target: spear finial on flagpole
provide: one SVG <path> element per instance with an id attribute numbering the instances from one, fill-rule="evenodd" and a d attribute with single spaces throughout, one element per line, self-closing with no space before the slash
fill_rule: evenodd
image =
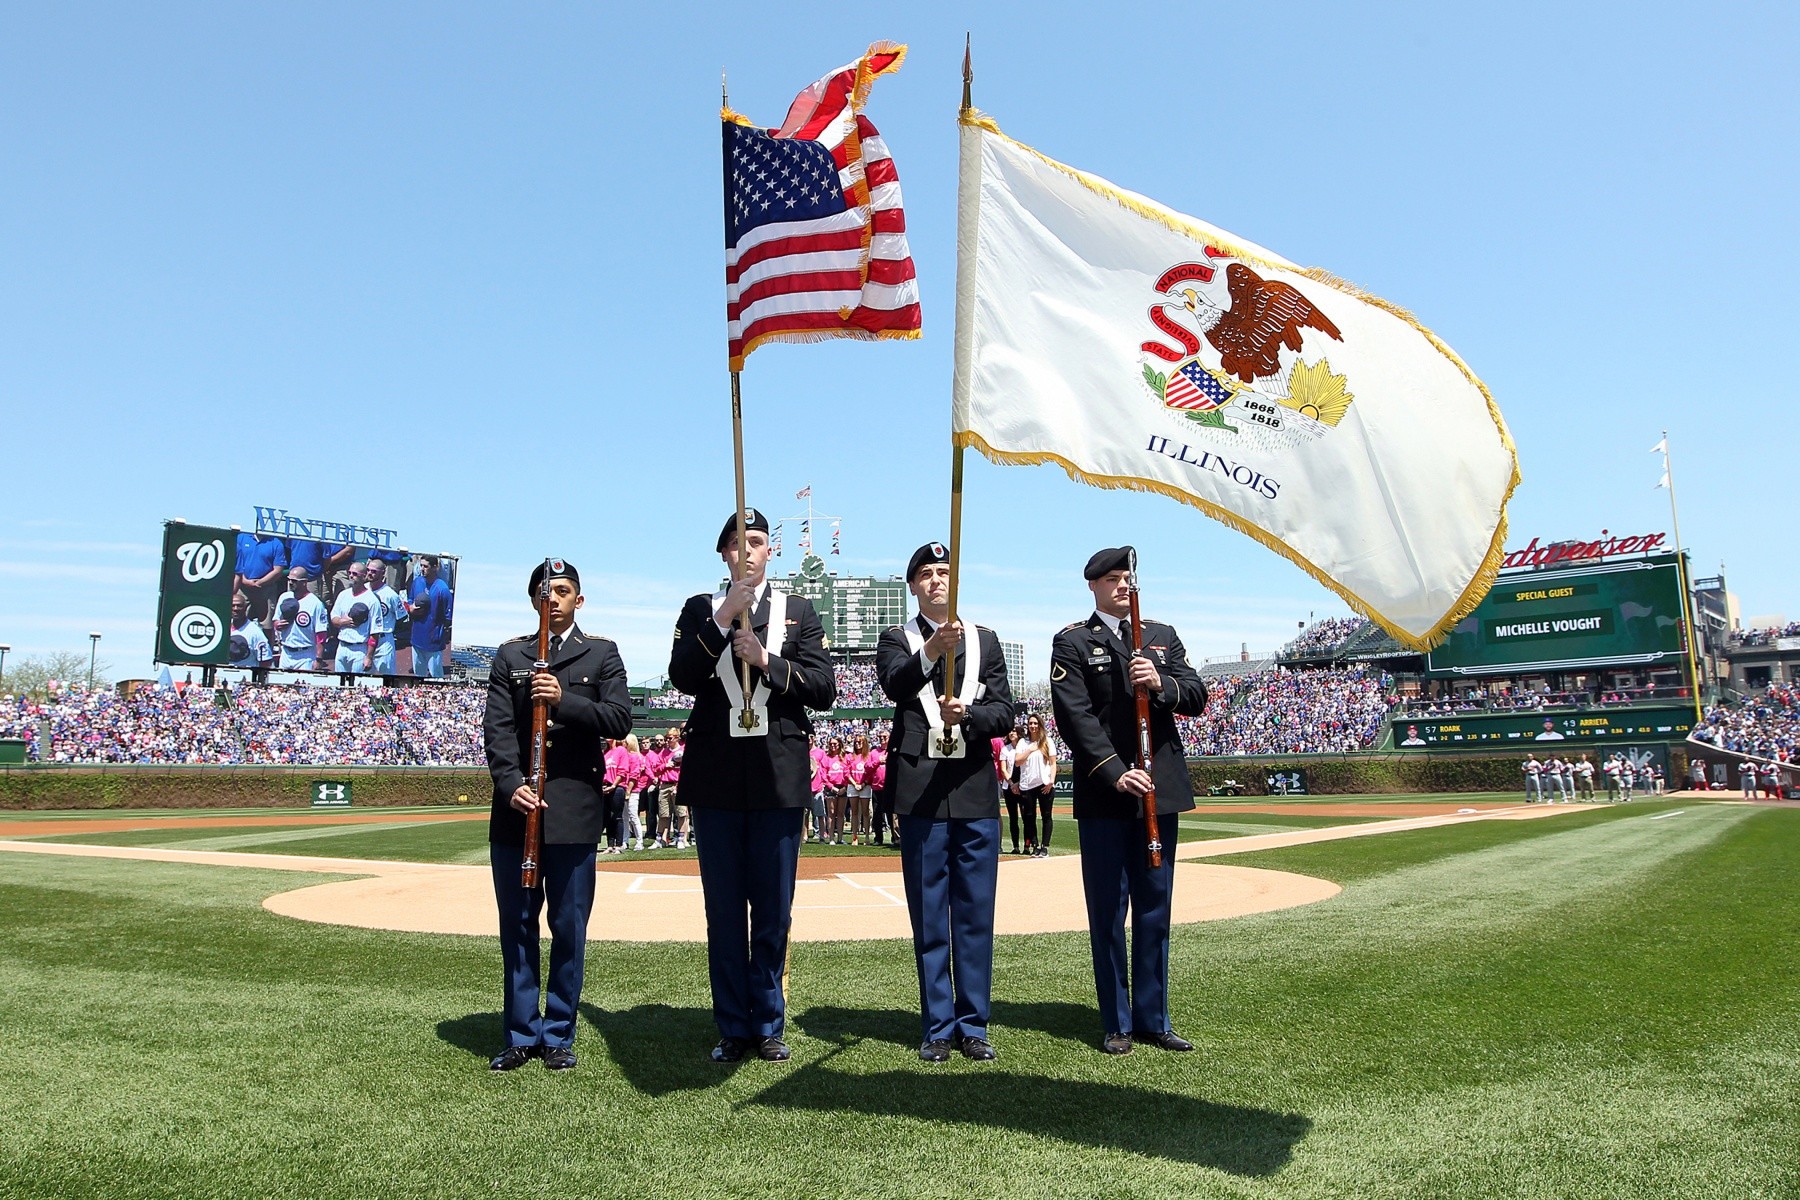
<path id="1" fill-rule="evenodd" d="M 971 35 L 965 32 L 965 51 L 962 76 L 963 80 L 962 111 L 967 114 L 972 108 L 971 86 L 972 88 Z"/>

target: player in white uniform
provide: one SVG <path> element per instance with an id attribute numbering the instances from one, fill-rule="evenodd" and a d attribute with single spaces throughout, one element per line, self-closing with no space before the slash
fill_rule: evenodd
<path id="1" fill-rule="evenodd" d="M 276 607 L 276 629 L 281 645 L 280 670 L 319 670 L 318 658 L 322 639 L 328 629 L 328 614 L 322 602 L 309 592 L 310 574 L 303 566 L 289 570 L 290 593 L 278 601 Z"/>
<path id="2" fill-rule="evenodd" d="M 374 646 L 370 643 L 374 604 L 373 594 L 367 587 L 366 568 L 362 562 L 353 562 L 347 570 L 348 586 L 340 592 L 332 608 L 330 623 L 337 635 L 338 645 L 332 668 L 341 673 L 365 672 L 371 669 Z"/>
<path id="3" fill-rule="evenodd" d="M 239 590 L 232 597 L 229 666 L 264 670 L 273 664 L 273 652 L 267 637 L 259 624 L 248 618 L 249 603 L 247 595 Z"/>
<path id="4" fill-rule="evenodd" d="M 1526 797 L 1528 802 L 1535 802 L 1542 798 L 1541 779 L 1542 765 L 1533 753 L 1522 766 L 1525 782 Z"/>
<path id="5" fill-rule="evenodd" d="M 368 578 L 371 611 L 371 634 L 373 639 L 372 672 L 388 676 L 395 672 L 396 641 L 395 633 L 398 622 L 406 611 L 405 602 L 389 583 L 384 565 L 371 560 Z"/>

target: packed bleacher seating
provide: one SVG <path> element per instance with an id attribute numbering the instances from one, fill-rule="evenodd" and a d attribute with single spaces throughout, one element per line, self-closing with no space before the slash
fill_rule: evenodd
<path id="1" fill-rule="evenodd" d="M 1716 705 L 1707 710 L 1703 721 L 1690 737 L 1733 752 L 1782 761 L 1800 761 L 1800 685 L 1777 685 L 1769 688 L 1763 695 L 1731 704 Z"/>
<path id="2" fill-rule="evenodd" d="M 0 722 L 0 735 L 25 738 L 30 760 L 56 763 L 482 765 L 480 721 L 485 690 L 466 687 L 375 689 L 240 684 L 229 688 L 141 689 L 126 700 L 111 690 L 56 686 L 42 702 L 20 697 L 7 701 Z M 48 722 L 48 745 L 39 735 Z"/>
<path id="3" fill-rule="evenodd" d="M 1331 617 L 1314 622 L 1279 652 L 1281 658 L 1320 657 L 1329 655 L 1365 624 L 1364 617 Z"/>
<path id="4" fill-rule="evenodd" d="M 1364 664 L 1344 667 L 1294 671 L 1282 669 L 1247 673 L 1210 681 L 1206 713 L 1200 718 L 1178 720 L 1189 756 L 1344 752 L 1365 749 L 1373 744 L 1392 705 L 1390 676 Z"/>
<path id="5" fill-rule="evenodd" d="M 1791 622 L 1783 626 L 1776 626 L 1747 630 L 1735 631 L 1730 636 L 1730 641 L 1737 646 L 1750 647 L 1771 645 L 1778 639 L 1785 638 L 1800 637 L 1800 622 Z"/>
<path id="6" fill-rule="evenodd" d="M 110 689 L 55 688 L 47 700 L 10 699 L 0 711 L 0 736 L 24 738 L 30 760 L 62 763 L 482 765 L 481 714 L 485 691 L 479 687 L 351 688 L 242 684 L 226 687 L 144 688 L 125 700 Z M 1342 752 L 1371 746 L 1390 704 L 1388 677 L 1371 667 L 1358 666 L 1300 671 L 1278 668 L 1212 677 L 1205 716 L 1178 719 L 1190 755 Z M 866 732 L 877 745 L 886 739 L 889 722 L 820 717 L 815 724 L 820 739 Z M 1019 714 L 1041 712 L 1055 735 L 1046 684 L 1024 688 Z M 851 689 L 873 685 L 872 667 L 855 664 L 848 671 Z M 852 690 L 853 707 L 884 707 L 878 696 Z M 47 721 L 50 741 L 40 745 L 40 731 Z M 1058 757 L 1067 762 L 1067 748 L 1057 739 Z"/>

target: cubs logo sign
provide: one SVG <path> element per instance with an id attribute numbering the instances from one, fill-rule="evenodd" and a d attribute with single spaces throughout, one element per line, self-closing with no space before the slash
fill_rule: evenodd
<path id="1" fill-rule="evenodd" d="M 1251 267 L 1210 245 L 1203 247 L 1207 261 L 1177 263 L 1158 277 L 1148 319 L 1167 340 L 1142 341 L 1142 383 L 1170 416 L 1188 432 L 1200 432 L 1242 449 L 1286 449 L 1325 437 L 1341 420 L 1354 400 L 1344 376 L 1333 373 L 1322 349 L 1326 339 L 1343 341 L 1339 328 L 1293 285 L 1263 278 Z"/>

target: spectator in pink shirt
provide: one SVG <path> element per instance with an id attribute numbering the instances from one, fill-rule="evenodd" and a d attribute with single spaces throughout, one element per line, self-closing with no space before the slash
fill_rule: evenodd
<path id="1" fill-rule="evenodd" d="M 852 845 L 859 845 L 871 836 L 871 803 L 873 796 L 873 757 L 868 736 L 862 732 L 853 737 L 851 752 L 845 758 L 847 785 L 846 792 L 850 814 Z"/>
<path id="2" fill-rule="evenodd" d="M 825 779 L 824 790 L 827 814 L 827 836 L 838 845 L 844 844 L 845 803 L 848 780 L 847 764 L 841 739 L 834 737 L 828 740 L 826 754 L 822 763 Z"/>

